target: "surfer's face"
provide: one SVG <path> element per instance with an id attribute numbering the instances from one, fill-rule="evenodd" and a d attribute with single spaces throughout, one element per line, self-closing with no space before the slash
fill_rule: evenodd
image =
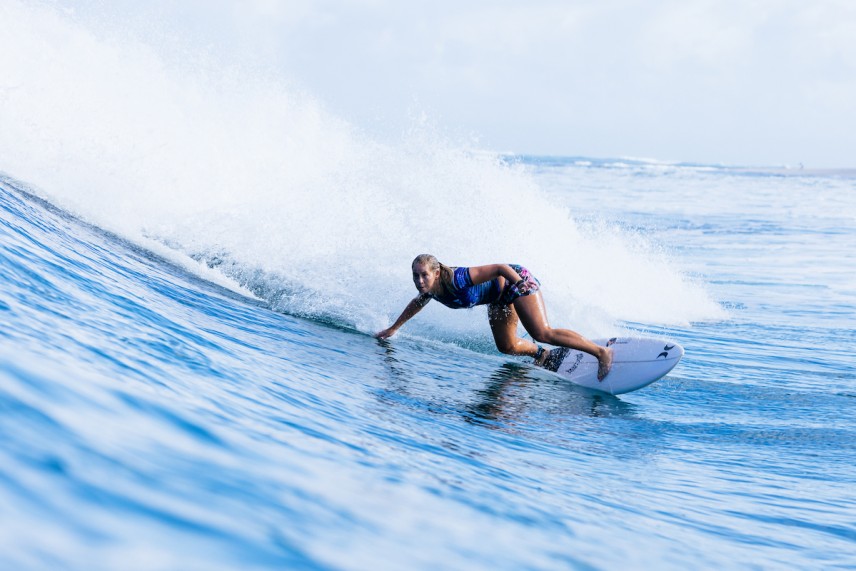
<path id="1" fill-rule="evenodd" d="M 435 287 L 438 285 L 440 272 L 439 268 L 435 270 L 431 269 L 430 265 L 426 263 L 414 264 L 412 268 L 413 272 L 413 281 L 417 289 L 421 293 L 433 292 Z"/>

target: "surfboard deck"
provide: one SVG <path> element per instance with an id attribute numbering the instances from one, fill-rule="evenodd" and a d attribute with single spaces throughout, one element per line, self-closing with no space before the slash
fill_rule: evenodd
<path id="1" fill-rule="evenodd" d="M 593 339 L 595 344 L 612 348 L 614 352 L 614 360 L 609 374 L 601 382 L 597 378 L 598 361 L 595 357 L 587 353 L 566 348 L 553 348 L 548 359 L 542 367 L 575 384 L 614 395 L 622 394 L 640 389 L 654 382 L 669 373 L 677 365 L 685 351 L 679 344 L 658 339 L 648 338 L 616 337 L 607 339 Z"/>

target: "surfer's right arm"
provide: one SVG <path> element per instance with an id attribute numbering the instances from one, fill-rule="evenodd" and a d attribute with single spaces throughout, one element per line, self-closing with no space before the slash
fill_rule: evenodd
<path id="1" fill-rule="evenodd" d="M 403 324 L 414 316 L 431 300 L 431 296 L 427 294 L 421 294 L 410 301 L 393 325 L 386 329 L 377 333 L 375 337 L 379 339 L 386 339 L 394 335 Z"/>

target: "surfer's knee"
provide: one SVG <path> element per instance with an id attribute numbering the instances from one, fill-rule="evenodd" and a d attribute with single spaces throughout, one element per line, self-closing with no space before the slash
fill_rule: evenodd
<path id="1" fill-rule="evenodd" d="M 516 351 L 517 340 L 513 339 L 511 340 L 496 340 L 496 346 L 499 351 L 504 354 L 514 354 L 518 351 Z"/>
<path id="2" fill-rule="evenodd" d="M 529 332 L 533 340 L 538 343 L 552 344 L 556 344 L 553 340 L 552 329 L 546 328 L 534 330 Z"/>

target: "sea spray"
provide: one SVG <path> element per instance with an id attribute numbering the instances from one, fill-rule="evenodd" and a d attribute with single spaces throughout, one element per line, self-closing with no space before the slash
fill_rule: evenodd
<path id="1" fill-rule="evenodd" d="M 475 152 L 421 121 L 405 127 L 399 142 L 377 141 L 328 111 L 312 96 L 292 90 L 286 80 L 260 71 L 177 54 L 172 58 L 144 43 L 85 26 L 52 10 L 7 1 L 0 10 L 8 25 L 0 43 L 0 170 L 37 186 L 44 197 L 98 225 L 145 245 L 153 240 L 219 270 L 284 312 L 311 317 L 370 332 L 385 326 L 413 295 L 409 265 L 415 254 L 431 252 L 449 265 L 472 265 L 505 261 L 525 264 L 541 279 L 553 324 L 569 326 L 591 335 L 611 332 L 621 320 L 672 324 L 721 316 L 721 312 L 702 287 L 687 280 L 667 255 L 649 246 L 643 236 L 617 227 L 592 229 L 578 226 L 569 208 L 539 187 L 523 165 L 511 164 L 490 153 Z M 482 347 L 490 340 L 483 315 L 430 306 L 407 331 Z"/>

